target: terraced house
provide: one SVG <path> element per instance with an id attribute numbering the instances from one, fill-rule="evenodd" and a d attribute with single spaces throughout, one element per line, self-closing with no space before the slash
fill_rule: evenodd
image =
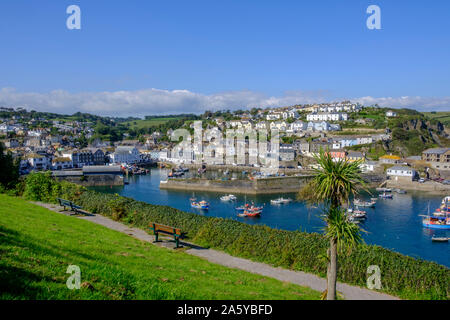
<path id="1" fill-rule="evenodd" d="M 433 168 L 441 170 L 450 170 L 450 148 L 431 148 L 433 149 L 428 149 L 422 152 L 422 159 L 423 160 L 430 164 Z"/>
<path id="2" fill-rule="evenodd" d="M 72 161 L 74 169 L 75 168 L 81 168 L 85 166 L 92 165 L 94 162 L 94 158 L 91 150 L 71 150 L 66 152 L 65 152 L 61 155 L 64 157 L 70 158 Z"/>

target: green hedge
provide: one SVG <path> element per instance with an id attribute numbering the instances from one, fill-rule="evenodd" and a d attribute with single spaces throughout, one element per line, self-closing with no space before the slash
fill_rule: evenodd
<path id="1" fill-rule="evenodd" d="M 63 182 L 51 185 L 53 197 L 59 196 L 74 201 L 88 211 L 111 217 L 144 229 L 148 229 L 148 222 L 154 222 L 177 227 L 187 232 L 188 240 L 199 245 L 219 249 L 234 255 L 295 270 L 314 273 L 322 276 L 326 276 L 326 262 L 320 257 L 326 253 L 328 243 L 321 234 L 273 229 L 266 226 L 251 225 L 229 219 L 207 217 L 185 212 L 166 206 L 153 205 L 117 195 L 95 192 L 71 183 Z M 381 280 L 384 292 L 410 299 L 449 299 L 450 269 L 435 263 L 406 256 L 378 246 L 362 244 L 348 256 L 339 256 L 338 280 L 344 282 L 365 287 L 367 277 L 366 270 L 369 265 L 378 265 L 381 270 Z"/>

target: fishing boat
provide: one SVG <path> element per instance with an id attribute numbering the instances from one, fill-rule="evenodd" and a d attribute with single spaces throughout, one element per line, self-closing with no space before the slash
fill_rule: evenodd
<path id="1" fill-rule="evenodd" d="M 393 197 L 393 195 L 392 194 L 388 194 L 385 192 L 379 195 L 379 197 L 383 199 L 392 199 Z"/>
<path id="2" fill-rule="evenodd" d="M 450 197 L 445 197 L 439 210 L 430 215 L 430 210 L 428 204 L 428 216 L 421 215 L 425 218 L 422 221 L 423 226 L 427 228 L 433 229 L 450 230 L 450 212 L 449 210 L 450 202 L 446 199 Z"/>
<path id="3" fill-rule="evenodd" d="M 203 200 L 199 202 L 197 202 L 195 198 L 192 198 L 190 199 L 191 203 L 191 207 L 196 209 L 207 210 L 209 209 L 209 203 Z"/>
<path id="4" fill-rule="evenodd" d="M 220 197 L 221 202 L 222 201 L 234 201 L 238 198 L 237 197 L 231 194 L 229 195 L 227 195 Z"/>
<path id="5" fill-rule="evenodd" d="M 293 200 L 289 198 L 287 199 L 281 197 L 281 198 L 270 200 L 271 204 L 273 205 L 286 204 L 292 201 Z"/>
<path id="6" fill-rule="evenodd" d="M 450 239 L 450 238 L 446 237 L 437 237 L 433 236 L 432 239 L 433 242 L 448 242 Z"/>
<path id="7" fill-rule="evenodd" d="M 349 208 L 348 207 L 347 212 L 348 217 L 352 219 L 352 220 L 359 219 L 363 219 L 367 218 L 366 213 L 366 212 L 361 210 Z"/>
<path id="8" fill-rule="evenodd" d="M 246 217 L 259 217 L 261 215 L 262 211 L 262 210 L 249 211 L 245 210 L 244 213 Z"/>
<path id="9" fill-rule="evenodd" d="M 354 205 L 360 207 L 368 207 L 372 208 L 375 207 L 376 202 L 372 200 L 373 201 L 364 201 L 360 199 L 355 199 L 354 201 Z"/>

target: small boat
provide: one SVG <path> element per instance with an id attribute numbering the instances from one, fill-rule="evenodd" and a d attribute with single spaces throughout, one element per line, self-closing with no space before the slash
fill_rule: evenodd
<path id="1" fill-rule="evenodd" d="M 366 212 L 361 210 L 355 209 L 357 210 L 351 209 L 353 208 L 349 208 L 348 207 L 347 212 L 348 217 L 352 219 L 353 220 L 361 219 L 365 219 L 367 216 L 366 217 Z"/>
<path id="2" fill-rule="evenodd" d="M 386 192 L 390 193 L 392 190 L 393 189 L 387 188 L 376 188 L 376 191 L 382 192 L 386 193 Z"/>
<path id="3" fill-rule="evenodd" d="M 209 203 L 203 200 L 199 202 L 196 202 L 195 199 L 191 199 L 191 207 L 196 209 L 207 210 L 209 209 Z"/>
<path id="4" fill-rule="evenodd" d="M 370 200 L 376 202 L 378 199 L 379 198 L 370 198 Z"/>
<path id="5" fill-rule="evenodd" d="M 261 215 L 262 211 L 262 209 L 258 208 L 254 208 L 252 209 L 244 210 L 244 212 L 243 214 L 247 217 L 259 217 Z"/>
<path id="6" fill-rule="evenodd" d="M 364 201 L 360 199 L 355 199 L 354 201 L 354 205 L 360 207 L 375 207 L 376 202 L 374 201 Z"/>
<path id="7" fill-rule="evenodd" d="M 385 191 L 384 193 L 379 195 L 380 198 L 385 199 L 392 199 L 393 197 L 393 195 L 391 194 L 387 194 Z"/>
<path id="8" fill-rule="evenodd" d="M 433 242 L 448 242 L 450 239 L 450 238 L 446 237 L 437 237 L 433 236 L 432 239 Z"/>
<path id="9" fill-rule="evenodd" d="M 282 204 L 286 204 L 292 201 L 293 200 L 289 198 L 287 199 L 281 197 L 281 198 L 276 199 L 272 200 L 270 200 L 271 204 L 276 205 Z"/>
<path id="10" fill-rule="evenodd" d="M 444 198 L 443 205 L 439 208 L 443 210 L 438 212 L 440 213 L 437 216 L 436 212 L 431 215 L 430 216 L 430 212 L 429 203 L 428 206 L 428 215 L 424 216 L 425 215 L 419 215 L 425 217 L 422 221 L 423 226 L 427 228 L 433 229 L 450 230 L 450 213 L 447 209 L 449 204 L 444 200 L 448 197 Z M 443 214 L 442 216 L 441 212 L 445 212 L 444 216 Z"/>
<path id="11" fill-rule="evenodd" d="M 229 195 L 227 195 L 220 197 L 221 202 L 222 201 L 235 201 L 237 199 L 236 196 L 235 196 L 231 194 Z"/>
<path id="12" fill-rule="evenodd" d="M 395 189 L 395 192 L 399 194 L 406 194 L 407 192 L 405 190 L 401 189 Z"/>

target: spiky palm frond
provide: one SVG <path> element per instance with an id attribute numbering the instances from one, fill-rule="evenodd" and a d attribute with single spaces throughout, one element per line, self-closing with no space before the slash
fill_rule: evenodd
<path id="1" fill-rule="evenodd" d="M 313 178 L 306 186 L 301 189 L 298 195 L 299 198 L 307 201 L 316 203 L 325 202 L 334 207 L 339 207 L 352 196 L 356 195 L 359 191 L 359 186 L 365 187 L 365 183 L 361 176 L 361 172 L 360 165 L 363 161 L 357 161 L 351 162 L 345 159 L 343 160 L 334 161 L 329 152 L 324 152 L 322 149 L 319 154 L 315 158 L 318 164 L 318 168 L 315 168 Z"/>
<path id="2" fill-rule="evenodd" d="M 337 248 L 339 253 L 349 254 L 354 247 L 359 243 L 363 241 L 360 231 L 363 231 L 359 226 L 349 221 L 344 211 L 339 208 L 330 208 L 325 218 L 326 226 L 324 229 L 325 237 L 328 239 L 335 239 L 337 243 Z"/>

